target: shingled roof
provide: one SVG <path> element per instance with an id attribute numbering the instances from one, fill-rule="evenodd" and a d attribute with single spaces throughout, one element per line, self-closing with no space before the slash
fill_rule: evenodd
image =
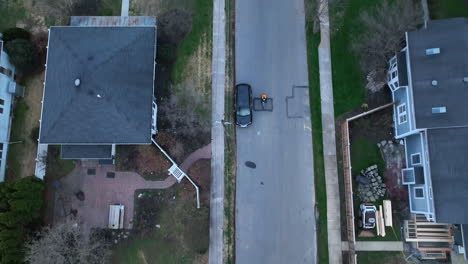
<path id="1" fill-rule="evenodd" d="M 408 32 L 408 45 L 411 64 L 411 77 L 412 81 L 416 124 L 416 128 L 435 128 L 459 126 L 468 126 L 468 116 L 466 113 L 466 99 L 468 96 L 468 83 L 463 81 L 464 77 L 468 77 L 468 53 L 467 49 L 468 45 L 468 18 L 452 18 L 454 19 L 434 20 L 429 21 L 427 27 L 413 32 Z M 446 107 L 446 113 L 442 114 L 432 114 L 432 107 Z M 439 49 L 440 53 L 432 55 L 426 55 L 426 50 Z M 432 84 L 435 80 L 436 85 Z"/>
<path id="2" fill-rule="evenodd" d="M 48 50 L 46 76 L 39 142 L 46 144 L 142 144 L 151 142 L 152 105 L 154 84 L 154 71 L 156 40 L 156 28 L 151 26 L 140 27 L 50 27 Z M 78 79 L 79 85 L 75 84 Z"/>

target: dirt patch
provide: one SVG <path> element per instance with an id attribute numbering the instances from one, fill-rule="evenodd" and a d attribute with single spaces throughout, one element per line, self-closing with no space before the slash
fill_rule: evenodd
<path id="1" fill-rule="evenodd" d="M 147 180 L 165 180 L 168 176 L 168 170 L 171 165 L 170 161 L 153 145 L 124 145 L 120 146 L 117 146 L 117 159 L 116 166 L 118 171 L 133 171 L 139 174 Z"/>
<path id="2" fill-rule="evenodd" d="M 353 121 L 350 124 L 350 136 L 351 142 L 356 140 L 366 138 L 370 143 L 376 144 L 383 140 L 392 140 L 394 136 L 393 134 L 394 130 L 393 125 L 393 109 L 394 108 L 390 107 L 385 109 Z"/>
<path id="3" fill-rule="evenodd" d="M 386 169 L 384 173 L 384 178 L 386 179 L 386 183 L 389 197 L 390 197 L 392 201 L 399 201 L 393 206 L 399 207 L 403 206 L 405 209 L 408 199 L 408 191 L 406 186 L 402 185 L 401 180 L 401 168 L 397 166 L 393 166 L 393 167 Z"/>
<path id="4" fill-rule="evenodd" d="M 190 177 L 200 189 L 200 202 L 209 205 L 210 199 L 210 194 L 211 172 L 211 160 L 207 159 L 203 159 L 196 162 L 192 165 L 188 171 L 188 175 L 190 175 Z M 194 188 L 192 184 L 185 178 L 182 182 L 182 190 L 181 195 L 187 197 L 193 197 L 194 193 Z"/>
<path id="5" fill-rule="evenodd" d="M 22 173 L 22 177 L 33 175 L 35 170 L 35 160 L 37 152 L 37 138 L 35 142 L 31 137 L 31 132 L 39 126 L 39 122 L 41 111 L 41 104 L 43 89 L 43 84 L 44 78 L 42 73 L 34 76 L 30 81 L 27 86 L 26 94 L 24 99 L 28 106 L 29 106 L 29 110 L 26 115 L 25 122 L 24 131 L 26 140 L 24 155 L 21 162 L 23 167 Z"/>

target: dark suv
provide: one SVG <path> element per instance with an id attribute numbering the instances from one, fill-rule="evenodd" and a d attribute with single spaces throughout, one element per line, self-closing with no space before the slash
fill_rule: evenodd
<path id="1" fill-rule="evenodd" d="M 252 117 L 252 90 L 250 84 L 238 84 L 235 88 L 235 96 L 236 104 L 235 102 L 236 112 L 236 124 L 241 127 L 245 127 L 249 126 L 252 122 L 253 118 Z"/>

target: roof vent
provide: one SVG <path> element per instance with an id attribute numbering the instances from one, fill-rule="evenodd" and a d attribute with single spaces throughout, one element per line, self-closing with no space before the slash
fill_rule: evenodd
<path id="1" fill-rule="evenodd" d="M 431 86 L 437 86 L 438 85 L 438 81 L 436 80 L 432 80 L 431 84 L 433 85 Z"/>
<path id="2" fill-rule="evenodd" d="M 80 80 L 78 77 L 74 82 L 75 86 L 76 87 L 80 86 L 81 81 Z"/>
<path id="3" fill-rule="evenodd" d="M 468 83 L 468 77 L 464 77 L 463 80 L 464 83 Z"/>
<path id="4" fill-rule="evenodd" d="M 101 98 L 103 97 L 99 94 L 97 94 L 97 98 Z"/>
<path id="5" fill-rule="evenodd" d="M 426 49 L 426 55 L 429 55 L 427 56 L 432 55 L 439 54 L 440 52 L 440 48 L 429 48 L 431 49 Z"/>
<path id="6" fill-rule="evenodd" d="M 446 113 L 446 107 L 444 106 L 440 107 L 432 107 L 432 114 L 437 114 Z"/>

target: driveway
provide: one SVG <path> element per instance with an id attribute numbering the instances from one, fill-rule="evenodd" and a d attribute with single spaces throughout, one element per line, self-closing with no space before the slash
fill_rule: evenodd
<path id="1" fill-rule="evenodd" d="M 292 263 L 316 263 L 315 202 L 311 128 L 308 88 L 307 61 L 305 34 L 304 0 L 236 0 L 236 83 L 251 83 L 254 96 L 258 98 L 262 92 L 273 98 L 273 112 L 254 112 L 253 126 L 245 129 L 237 128 L 237 163 L 236 216 L 236 262 L 240 264 L 249 263 Z M 247 160 L 255 163 L 256 167 L 246 166 Z"/>

